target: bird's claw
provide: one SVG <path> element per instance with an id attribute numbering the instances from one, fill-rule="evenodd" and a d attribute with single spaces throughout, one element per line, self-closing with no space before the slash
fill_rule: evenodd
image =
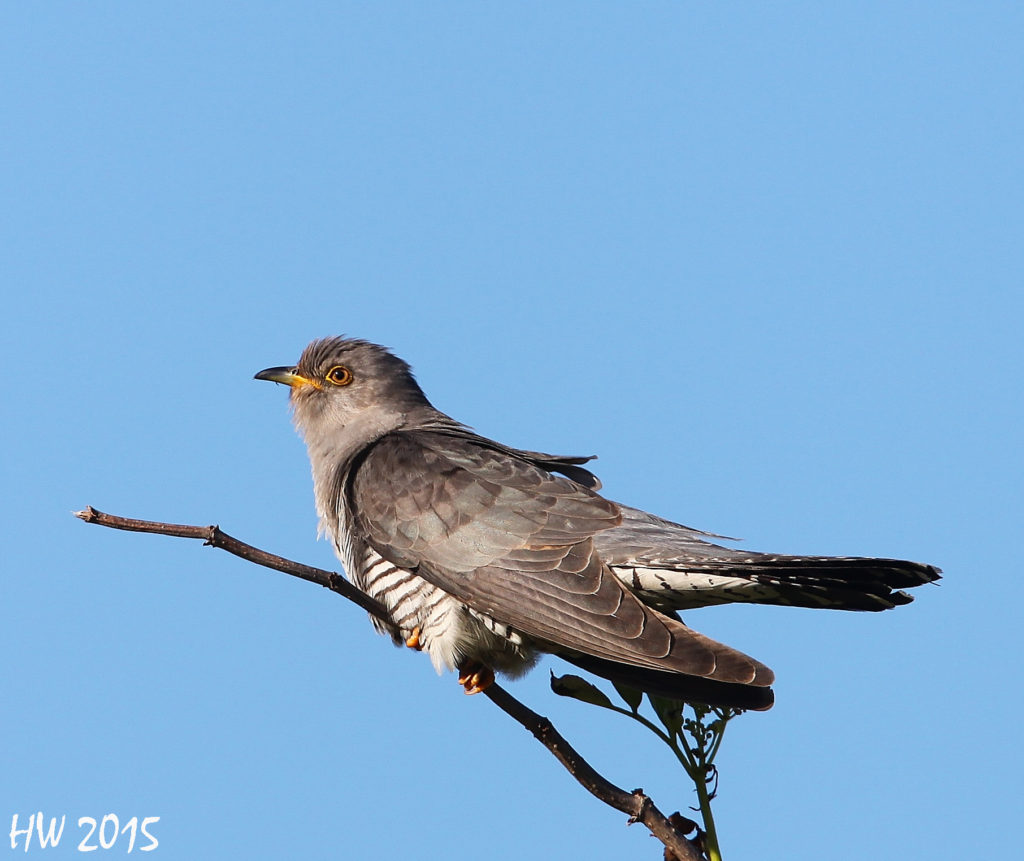
<path id="1" fill-rule="evenodd" d="M 459 666 L 459 682 L 464 688 L 467 695 L 480 693 L 487 689 L 494 681 L 494 674 L 491 668 L 474 661 L 467 661 Z"/>
<path id="2" fill-rule="evenodd" d="M 411 634 L 405 641 L 406 646 L 410 648 L 418 651 L 423 649 L 423 644 L 420 637 L 421 633 L 420 627 L 416 626 Z"/>

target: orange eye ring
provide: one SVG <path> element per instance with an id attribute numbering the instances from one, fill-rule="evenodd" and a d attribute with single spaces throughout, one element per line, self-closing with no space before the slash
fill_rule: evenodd
<path id="1" fill-rule="evenodd" d="M 348 368 L 342 365 L 335 365 L 325 375 L 325 380 L 334 385 L 341 386 L 345 386 L 349 384 L 353 381 L 353 374 Z"/>

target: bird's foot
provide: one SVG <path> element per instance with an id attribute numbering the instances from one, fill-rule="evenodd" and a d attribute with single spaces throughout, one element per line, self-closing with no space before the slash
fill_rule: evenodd
<path id="1" fill-rule="evenodd" d="M 476 661 L 468 660 L 459 665 L 459 682 L 464 688 L 467 695 L 480 693 L 487 689 L 494 681 L 495 677 L 492 669 Z"/>
<path id="2" fill-rule="evenodd" d="M 420 637 L 421 633 L 420 627 L 416 626 L 411 634 L 405 641 L 406 646 L 410 648 L 418 651 L 423 649 L 423 644 Z"/>

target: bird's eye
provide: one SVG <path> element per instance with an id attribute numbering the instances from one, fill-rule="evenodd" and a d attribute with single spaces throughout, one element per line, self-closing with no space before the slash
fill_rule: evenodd
<path id="1" fill-rule="evenodd" d="M 346 366 L 338 365 L 333 367 L 325 374 L 325 379 L 332 384 L 339 386 L 344 386 L 350 384 L 353 379 L 353 374 Z"/>

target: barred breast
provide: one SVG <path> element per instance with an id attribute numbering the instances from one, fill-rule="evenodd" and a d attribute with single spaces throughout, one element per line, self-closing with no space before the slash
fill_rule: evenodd
<path id="1" fill-rule="evenodd" d="M 419 628 L 418 639 L 438 672 L 455 668 L 465 659 L 473 659 L 514 677 L 525 672 L 536 662 L 537 655 L 517 632 L 485 615 L 469 609 L 460 601 L 413 572 L 397 566 L 385 559 L 371 547 L 354 540 L 350 532 L 339 523 L 338 535 L 343 537 L 335 546 L 348 578 L 361 590 L 382 603 L 389 610 L 393 627 L 389 630 L 387 626 L 375 618 L 370 618 L 378 632 L 390 635 L 396 644 L 403 644 Z"/>

